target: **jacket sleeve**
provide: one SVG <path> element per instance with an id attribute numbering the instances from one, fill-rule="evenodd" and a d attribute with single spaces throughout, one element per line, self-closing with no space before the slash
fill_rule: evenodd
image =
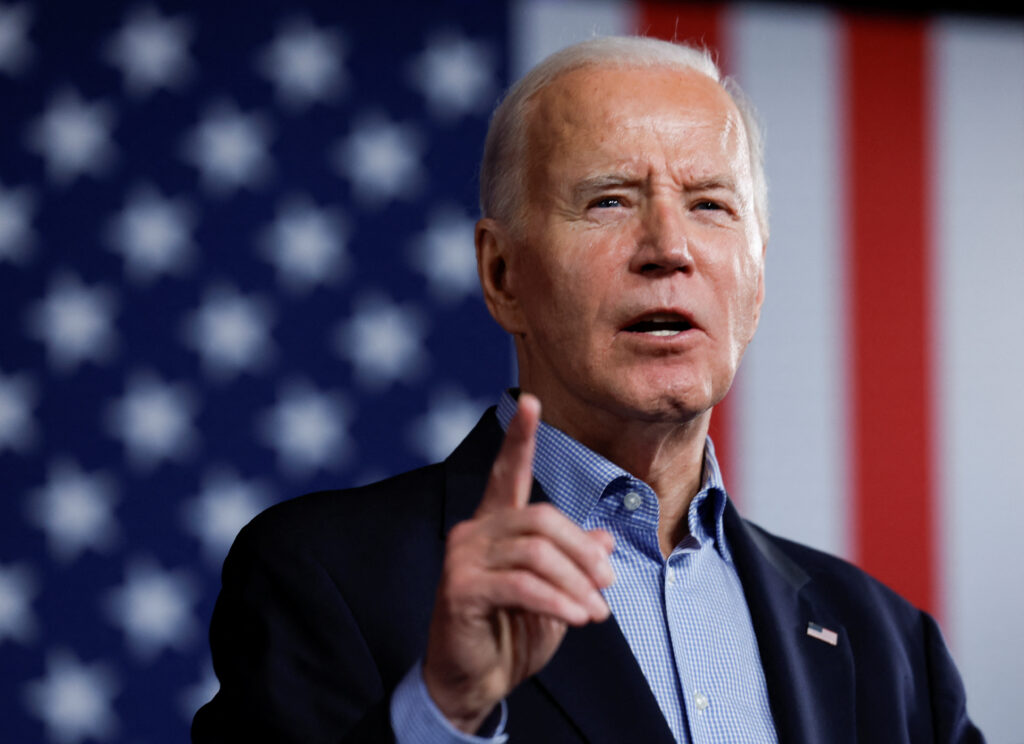
<path id="1" fill-rule="evenodd" d="M 197 713 L 192 724 L 192 741 L 197 744 L 224 742 L 290 742 L 319 743 L 392 742 L 393 738 L 389 720 L 389 697 L 363 636 L 338 586 L 313 552 L 301 539 L 256 528 L 254 522 L 240 533 L 225 562 L 221 590 L 213 614 L 210 636 L 214 667 L 221 684 L 218 694 Z"/>
<path id="2" fill-rule="evenodd" d="M 944 744 L 984 744 L 984 737 L 968 716 L 966 706 L 966 692 L 958 671 L 942 637 L 941 631 L 933 618 L 926 613 L 922 613 L 924 620 L 924 632 L 929 686 L 935 741 Z"/>

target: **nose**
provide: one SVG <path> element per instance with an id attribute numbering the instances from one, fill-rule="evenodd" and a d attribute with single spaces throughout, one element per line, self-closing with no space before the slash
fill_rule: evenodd
<path id="1" fill-rule="evenodd" d="M 652 200 L 645 209 L 642 218 L 641 232 L 637 245 L 637 249 L 632 258 L 630 267 L 632 271 L 651 276 L 659 276 L 678 272 L 689 274 L 693 272 L 694 266 L 690 242 L 682 205 Z"/>

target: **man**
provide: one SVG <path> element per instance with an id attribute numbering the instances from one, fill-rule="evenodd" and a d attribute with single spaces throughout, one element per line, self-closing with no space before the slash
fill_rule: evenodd
<path id="1" fill-rule="evenodd" d="M 933 621 L 866 575 L 839 560 L 767 534 L 740 519 L 726 497 L 707 432 L 712 409 L 725 395 L 757 324 L 763 297 L 767 212 L 758 133 L 705 53 L 654 40 L 625 38 L 588 41 L 550 57 L 513 88 L 492 120 L 481 176 L 483 216 L 475 232 L 480 280 L 491 315 L 515 338 L 521 393 L 506 393 L 446 462 L 354 491 L 316 494 L 273 508 L 242 531 L 227 561 L 210 637 L 222 690 L 194 719 L 194 741 L 429 741 L 754 742 L 916 742 L 981 740 L 966 714 L 962 685 Z"/>

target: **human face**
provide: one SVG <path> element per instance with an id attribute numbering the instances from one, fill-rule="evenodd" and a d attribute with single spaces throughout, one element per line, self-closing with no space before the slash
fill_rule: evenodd
<path id="1" fill-rule="evenodd" d="M 485 295 L 493 315 L 516 339 L 521 386 L 542 398 L 546 420 L 578 436 L 595 427 L 617 427 L 628 421 L 679 423 L 702 418 L 728 391 L 742 355 L 755 330 L 763 294 L 763 248 L 755 217 L 746 134 L 734 103 L 714 81 L 699 73 L 665 68 L 604 68 L 591 66 L 564 74 L 536 96 L 529 119 L 525 193 L 521 224 L 515 230 L 486 219 L 477 226 L 478 252 Z"/>

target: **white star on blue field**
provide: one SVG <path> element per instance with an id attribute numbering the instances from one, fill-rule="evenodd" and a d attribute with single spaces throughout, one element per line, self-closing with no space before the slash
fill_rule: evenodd
<path id="1" fill-rule="evenodd" d="M 286 6 L 269 3 L 84 3 L 0 0 L 0 98 L 3 102 L 0 183 L 0 458 L 5 494 L 0 509 L 0 740 L 69 743 L 183 742 L 191 716 L 217 689 L 205 637 L 224 559 L 238 530 L 265 507 L 305 492 L 356 485 L 443 458 L 512 380 L 509 343 L 487 314 L 477 284 L 473 235 L 477 211 L 477 165 L 490 108 L 506 84 L 503 10 L 491 4 L 406 4 L 398 15 L 388 3 L 352 4 L 317 0 Z"/>

